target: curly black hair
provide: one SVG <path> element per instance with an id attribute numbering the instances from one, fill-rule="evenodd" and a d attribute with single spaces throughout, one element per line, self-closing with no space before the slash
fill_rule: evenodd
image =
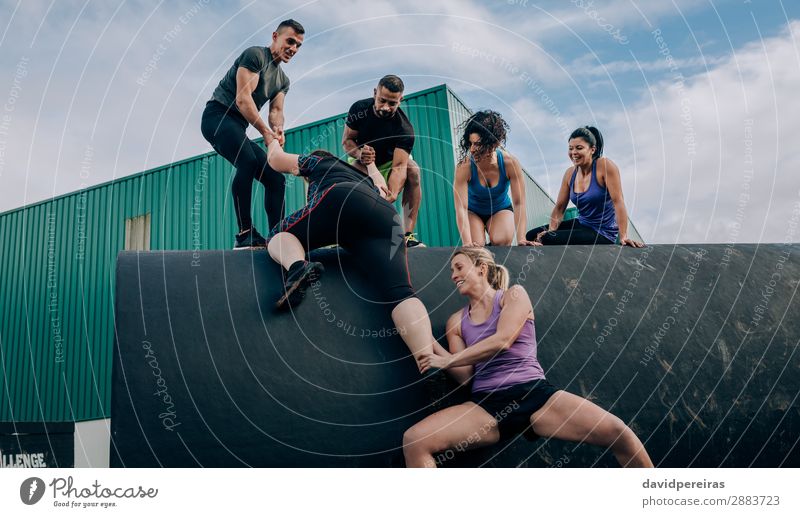
<path id="1" fill-rule="evenodd" d="M 474 133 L 479 135 L 480 140 L 477 146 L 476 156 L 480 157 L 492 152 L 498 147 L 505 144 L 509 127 L 500 114 L 494 111 L 488 110 L 484 110 L 474 113 L 463 125 L 463 132 L 460 144 L 460 159 L 464 160 L 470 152 L 471 144 L 469 136 Z"/>

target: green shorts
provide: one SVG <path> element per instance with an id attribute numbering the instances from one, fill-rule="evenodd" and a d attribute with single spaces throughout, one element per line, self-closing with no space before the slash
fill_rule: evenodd
<path id="1" fill-rule="evenodd" d="M 389 161 L 381 165 L 377 166 L 378 170 L 387 182 L 392 170 L 392 166 L 393 162 Z M 348 163 L 352 165 L 358 160 L 348 155 L 347 158 Z M 409 162 L 413 161 L 413 156 L 409 154 Z"/>
<path id="2" fill-rule="evenodd" d="M 389 161 L 377 167 L 379 171 L 386 181 L 388 182 L 388 178 L 391 172 L 393 161 Z M 347 162 L 352 165 L 357 161 L 354 157 L 347 155 Z"/>

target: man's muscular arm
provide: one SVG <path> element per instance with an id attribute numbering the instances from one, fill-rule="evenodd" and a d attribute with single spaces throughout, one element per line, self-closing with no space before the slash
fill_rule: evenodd
<path id="1" fill-rule="evenodd" d="M 261 117 L 255 103 L 252 98 L 252 94 L 258 84 L 259 75 L 243 67 L 238 67 L 236 75 L 237 90 L 235 102 L 239 111 L 244 117 L 261 135 L 266 137 L 266 133 L 273 133 Z"/>

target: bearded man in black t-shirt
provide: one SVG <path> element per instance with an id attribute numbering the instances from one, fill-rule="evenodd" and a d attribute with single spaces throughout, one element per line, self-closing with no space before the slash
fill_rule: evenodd
<path id="1" fill-rule="evenodd" d="M 402 191 L 402 203 L 404 215 L 404 230 L 407 247 L 422 245 L 413 234 L 421 202 L 420 168 L 411 156 L 415 138 L 413 126 L 400 106 L 403 96 L 404 85 L 401 79 L 393 74 L 382 77 L 374 91 L 374 97 L 354 102 L 348 113 L 342 144 L 351 164 L 365 172 L 369 163 L 374 163 L 383 176 L 388 192 L 387 201 L 394 202 Z"/>

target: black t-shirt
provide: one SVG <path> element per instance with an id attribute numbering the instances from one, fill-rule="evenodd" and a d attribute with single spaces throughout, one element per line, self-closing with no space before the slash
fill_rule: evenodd
<path id="1" fill-rule="evenodd" d="M 369 98 L 355 102 L 351 107 L 348 114 L 346 123 L 348 127 L 358 132 L 356 142 L 359 146 L 367 144 L 374 148 L 376 153 L 375 164 L 379 166 L 392 161 L 395 148 L 406 150 L 410 155 L 414 144 L 414 129 L 406 115 L 400 107 L 391 118 L 382 118 L 377 116 L 374 111 L 374 98 Z"/>
<path id="2" fill-rule="evenodd" d="M 268 47 L 254 47 L 247 49 L 239 56 L 217 86 L 211 98 L 229 108 L 238 109 L 235 102 L 236 96 L 236 75 L 239 67 L 243 67 L 259 75 L 257 87 L 252 93 L 252 97 L 259 112 L 267 101 L 271 101 L 279 92 L 288 93 L 290 81 L 278 64 L 274 63 Z"/>
<path id="3" fill-rule="evenodd" d="M 352 182 L 358 183 L 365 182 L 377 192 L 374 182 L 365 174 L 351 165 L 334 157 L 322 157 L 311 155 L 302 155 L 298 158 L 299 176 L 308 178 L 309 182 L 308 197 L 309 201 L 318 193 L 337 183 Z"/>

